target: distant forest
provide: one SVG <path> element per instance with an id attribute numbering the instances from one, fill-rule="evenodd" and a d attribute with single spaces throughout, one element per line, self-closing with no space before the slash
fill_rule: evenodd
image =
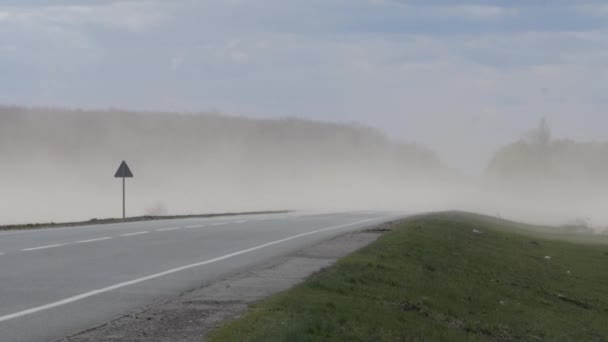
<path id="1" fill-rule="evenodd" d="M 296 119 L 255 119 L 206 113 L 188 114 L 117 111 L 89 111 L 12 107 L 0 107 L 0 187 L 4 195 L 0 197 L 0 224 L 7 223 L 117 216 L 120 210 L 120 186 L 113 176 L 120 162 L 126 159 L 136 176 L 128 184 L 129 197 L 128 210 L 132 215 L 155 214 L 179 214 L 230 211 L 280 209 L 351 209 L 438 210 L 459 208 L 484 210 L 495 214 L 494 208 L 523 208 L 530 211 L 542 205 L 549 211 L 579 213 L 588 208 L 603 216 L 602 204 L 608 189 L 608 144 L 597 142 L 578 142 L 553 138 L 548 123 L 544 121 L 526 136 L 496 152 L 480 179 L 465 177 L 441 162 L 434 152 L 419 144 L 392 139 L 377 129 L 363 125 L 319 122 Z"/>
<path id="2" fill-rule="evenodd" d="M 435 154 L 430 150 L 420 145 L 391 140 L 377 129 L 357 124 L 340 124 L 291 119 L 264 120 L 208 114 L 143 113 L 114 111 L 72 111 L 49 109 L 29 109 L 13 107 L 0 107 L 0 159 L 11 160 L 49 158 L 77 164 L 104 161 L 116 162 L 120 159 L 127 158 L 147 163 L 155 160 L 172 161 L 175 168 L 195 163 L 204 168 L 217 167 L 213 164 L 231 163 L 236 167 L 247 166 L 247 172 L 268 172 L 274 176 L 300 174 L 309 176 L 314 168 L 317 172 L 332 171 L 342 168 L 349 172 L 388 172 L 393 175 L 412 176 L 422 173 L 439 172 L 442 166 Z"/>
<path id="3" fill-rule="evenodd" d="M 578 142 L 566 139 L 553 139 L 548 122 L 542 120 L 539 126 L 518 141 L 504 147 L 499 150 L 490 162 L 485 174 L 486 181 L 492 186 L 511 193 L 537 191 L 541 191 L 546 194 L 565 195 L 598 195 L 606 193 L 608 189 L 608 143 L 602 142 Z"/>
<path id="4" fill-rule="evenodd" d="M 441 180 L 453 177 L 453 173 L 443 165 L 432 151 L 420 145 L 390 139 L 377 129 L 357 124 L 341 124 L 292 119 L 254 119 L 202 113 L 190 114 L 113 111 L 86 111 L 55 109 L 34 109 L 0 106 L 0 187 L 11 190 L 11 201 L 5 204 L 29 216 L 31 211 L 42 217 L 62 217 L 68 208 L 52 211 L 53 201 L 77 207 L 86 206 L 100 209 L 87 215 L 106 216 L 113 212 L 116 181 L 112 177 L 120 161 L 126 160 L 135 174 L 131 187 L 133 196 L 137 196 L 132 207 L 137 214 L 180 213 L 278 208 L 324 207 L 335 204 L 348 208 L 357 193 L 385 193 L 401 183 L 416 184 L 422 181 Z M 376 200 L 368 197 L 364 202 L 373 204 Z M 28 211 L 23 208 L 31 203 L 33 207 Z"/>

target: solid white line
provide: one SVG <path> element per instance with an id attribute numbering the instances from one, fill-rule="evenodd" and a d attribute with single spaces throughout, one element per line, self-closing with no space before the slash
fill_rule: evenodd
<path id="1" fill-rule="evenodd" d="M 112 239 L 112 237 L 103 237 L 101 238 L 92 239 L 88 240 L 85 240 L 74 242 L 78 244 L 87 243 L 106 240 Z"/>
<path id="2" fill-rule="evenodd" d="M 140 235 L 144 234 L 148 234 L 150 232 L 148 231 L 143 231 L 141 232 L 140 232 L 125 234 L 119 236 L 126 237 Z"/>
<path id="3" fill-rule="evenodd" d="M 202 266 L 221 261 L 248 253 L 285 242 L 311 235 L 343 228 L 360 224 L 379 219 L 377 218 L 372 218 L 348 224 L 321 229 L 296 235 L 267 243 L 247 249 L 235 252 L 222 256 L 197 263 L 187 265 L 151 275 L 99 289 L 95 290 L 71 297 L 55 302 L 25 310 L 11 314 L 0 316 L 0 323 L 28 315 L 58 307 L 82 300 L 94 296 L 122 288 L 169 275 L 185 270 Z"/>
<path id="4" fill-rule="evenodd" d="M 172 228 L 168 228 L 158 229 L 155 231 L 160 232 L 170 231 L 182 229 L 179 227 L 170 227 Z"/>
<path id="5" fill-rule="evenodd" d="M 66 245 L 64 244 L 54 244 L 56 245 L 51 245 L 36 247 L 32 248 L 22 249 L 22 251 L 32 251 L 46 249 L 58 247 Z"/>

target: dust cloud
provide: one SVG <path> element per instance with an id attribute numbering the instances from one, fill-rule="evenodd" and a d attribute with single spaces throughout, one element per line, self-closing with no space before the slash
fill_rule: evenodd
<path id="1" fill-rule="evenodd" d="M 312 210 L 391 210 L 412 212 L 455 209 L 468 210 L 543 223 L 574 223 L 578 225 L 599 226 L 608 222 L 608 217 L 602 207 L 605 197 L 602 193 L 607 184 L 608 145 L 582 144 L 570 141 L 552 141 L 547 127 L 542 126 L 528 137 L 498 151 L 481 179 L 463 176 L 440 161 L 432 151 L 420 145 L 392 140 L 376 129 L 356 124 L 339 124 L 290 119 L 260 120 L 206 113 L 190 114 L 108 111 L 86 111 L 0 107 L 0 224 L 81 220 L 121 216 L 121 182 L 112 177 L 122 159 L 128 162 L 135 175 L 127 184 L 128 216 L 181 214 L 279 209 Z"/>

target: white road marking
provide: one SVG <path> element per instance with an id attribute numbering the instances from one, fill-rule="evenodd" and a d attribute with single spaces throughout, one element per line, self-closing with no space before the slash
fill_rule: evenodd
<path id="1" fill-rule="evenodd" d="M 5 253 L 0 253 L 0 255 L 5 255 Z"/>
<path id="2" fill-rule="evenodd" d="M 217 226 L 229 224 L 226 222 L 217 222 L 219 223 L 214 223 L 210 225 L 212 226 Z"/>
<path id="3" fill-rule="evenodd" d="M 86 240 L 83 240 L 75 242 L 77 244 L 87 243 L 106 240 L 112 239 L 112 237 L 101 237 L 103 238 L 98 238 Z"/>
<path id="4" fill-rule="evenodd" d="M 249 222 L 245 220 L 241 221 L 236 221 L 233 223 L 237 224 L 241 224 Z"/>
<path id="5" fill-rule="evenodd" d="M 148 234 L 150 232 L 148 231 L 140 231 L 142 232 L 138 232 L 126 234 L 121 235 L 119 236 L 126 237 L 140 235 L 144 234 Z"/>
<path id="6" fill-rule="evenodd" d="M 161 232 L 177 230 L 182 229 L 179 227 L 172 227 L 170 228 L 164 228 L 155 230 L 158 232 Z"/>
<path id="7" fill-rule="evenodd" d="M 186 226 L 183 228 L 192 229 L 205 227 L 205 225 L 192 225 L 190 226 Z"/>
<path id="8" fill-rule="evenodd" d="M 124 282 L 71 297 L 44 305 L 32 308 L 11 314 L 0 316 L 0 323 L 14 319 L 44 311 L 72 303 L 101 294 L 162 277 L 166 276 L 186 270 L 218 262 L 268 247 L 296 239 L 307 236 L 352 226 L 375 220 L 379 220 L 379 218 L 372 218 L 348 224 L 321 229 L 288 237 L 263 244 L 258 246 L 224 255 L 219 257 L 200 262 L 187 265 L 133 280 Z"/>
<path id="9" fill-rule="evenodd" d="M 64 244 L 56 244 L 54 245 L 50 245 L 37 247 L 31 248 L 22 249 L 22 251 L 32 251 L 46 249 L 58 247 L 66 245 Z"/>

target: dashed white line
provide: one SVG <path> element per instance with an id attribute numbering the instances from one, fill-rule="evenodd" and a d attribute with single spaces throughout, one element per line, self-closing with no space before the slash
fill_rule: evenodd
<path id="1" fill-rule="evenodd" d="M 172 227 L 170 228 L 166 228 L 158 229 L 155 231 L 159 232 L 172 231 L 182 229 L 179 227 Z"/>
<path id="2" fill-rule="evenodd" d="M 87 243 L 106 240 L 112 239 L 112 237 L 101 237 L 103 238 L 98 238 L 86 240 L 83 240 L 75 242 L 77 244 Z"/>
<path id="3" fill-rule="evenodd" d="M 241 220 L 243 221 L 236 221 L 233 223 L 237 224 L 241 224 L 249 222 L 245 220 Z"/>
<path id="4" fill-rule="evenodd" d="M 4 255 L 6 253 L 0 253 L 0 255 Z"/>
<path id="5" fill-rule="evenodd" d="M 214 223 L 210 225 L 212 226 L 216 226 L 225 225 L 228 223 L 226 222 L 220 222 L 218 223 Z"/>
<path id="6" fill-rule="evenodd" d="M 147 234 L 150 232 L 148 231 L 141 231 L 143 232 L 138 232 L 126 234 L 121 235 L 119 236 L 126 237 L 140 235 Z"/>
<path id="7" fill-rule="evenodd" d="M 49 245 L 37 247 L 22 249 L 22 251 L 33 251 L 37 250 L 48 249 L 63 246 L 66 244 L 55 244 L 53 245 Z"/>
<path id="8" fill-rule="evenodd" d="M 190 226 L 186 226 L 183 228 L 192 229 L 205 227 L 205 225 L 192 225 Z"/>
<path id="9" fill-rule="evenodd" d="M 250 248 L 238 251 L 208 260 L 171 269 L 166 271 L 139 278 L 88 292 L 51 303 L 6 315 L 0 317 L 0 323 L 39 312 L 47 310 L 83 300 L 87 298 L 151 280 L 159 278 L 190 269 L 214 263 L 259 250 L 268 247 L 303 237 L 361 224 L 380 219 L 378 218 L 374 218 L 356 222 L 312 231 L 273 241 Z"/>

